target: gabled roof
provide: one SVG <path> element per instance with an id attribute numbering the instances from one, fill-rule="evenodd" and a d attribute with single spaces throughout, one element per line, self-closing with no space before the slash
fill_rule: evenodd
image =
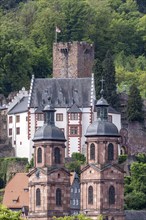
<path id="1" fill-rule="evenodd" d="M 83 168 L 81 171 L 82 172 L 86 170 L 90 167 L 96 170 L 96 171 L 101 172 L 112 167 L 113 167 L 120 171 L 120 172 L 124 172 L 124 171 L 120 165 L 118 164 L 107 164 L 100 166 L 102 165 L 97 166 L 99 165 L 92 164 L 88 164 L 84 167 Z"/>
<path id="2" fill-rule="evenodd" d="M 79 179 L 79 177 L 77 173 L 75 172 L 71 172 L 70 175 L 70 184 L 72 185 L 75 179 Z"/>
<path id="3" fill-rule="evenodd" d="M 5 188 L 4 198 L 3 201 L 3 205 L 4 205 L 9 208 L 18 209 L 20 209 L 24 206 L 29 206 L 29 200 L 28 183 L 28 177 L 26 173 L 16 173 L 14 177 L 10 180 Z"/>
<path id="4" fill-rule="evenodd" d="M 68 111 L 68 113 L 80 113 L 82 111 L 77 107 L 78 106 L 74 103 Z"/>
<path id="5" fill-rule="evenodd" d="M 8 112 L 9 116 L 11 114 L 15 114 L 20 113 L 27 112 L 28 108 L 27 104 L 28 102 L 28 97 L 23 97 L 12 109 Z"/>
<path id="6" fill-rule="evenodd" d="M 55 107 L 71 107 L 75 102 L 78 107 L 89 107 L 91 104 L 91 78 L 49 78 L 51 79 L 47 78 L 43 79 L 42 78 L 38 79 L 34 79 L 32 87 L 30 94 L 31 94 L 29 107 L 43 109 L 43 108 L 51 99 L 51 104 Z"/>

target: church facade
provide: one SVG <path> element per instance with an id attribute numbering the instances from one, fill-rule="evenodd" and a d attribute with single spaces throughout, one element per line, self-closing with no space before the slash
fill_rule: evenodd
<path id="1" fill-rule="evenodd" d="M 119 166 L 118 161 L 118 151 L 119 135 L 117 127 L 112 123 L 108 121 L 108 104 L 102 95 L 100 101 L 99 99 L 96 105 L 97 111 L 97 120 L 91 124 L 88 128 L 86 133 L 87 151 L 87 165 L 82 169 L 80 178 L 81 184 L 81 196 L 80 200 L 81 204 L 81 212 L 85 214 L 93 219 L 97 219 L 97 215 L 98 216 L 102 215 L 105 220 L 125 220 L 124 209 L 124 174 L 123 169 Z"/>

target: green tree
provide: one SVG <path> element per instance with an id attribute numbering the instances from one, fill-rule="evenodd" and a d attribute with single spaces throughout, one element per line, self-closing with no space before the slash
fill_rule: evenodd
<path id="1" fill-rule="evenodd" d="M 0 205 L 0 220 L 11 220 L 9 219 L 14 220 L 22 220 L 21 216 L 21 212 L 15 212 L 8 209 L 2 205 Z"/>
<path id="2" fill-rule="evenodd" d="M 72 172 L 74 171 L 78 174 L 80 174 L 81 169 L 81 165 L 84 165 L 86 161 L 86 159 L 84 155 L 80 153 L 73 153 L 71 157 L 71 159 L 69 163 L 68 161 L 65 165 L 67 169 L 70 169 L 68 170 Z"/>
<path id="3" fill-rule="evenodd" d="M 143 104 L 140 94 L 139 90 L 136 85 L 137 84 L 132 84 L 134 85 L 131 85 L 129 93 L 128 103 L 127 108 L 127 117 L 129 121 L 140 121 L 140 122 L 144 120 L 143 110 L 142 107 L 143 109 Z"/>
<path id="4" fill-rule="evenodd" d="M 101 86 L 102 72 L 102 62 L 98 59 L 95 60 L 94 69 L 93 71 L 94 73 L 95 84 L 96 96 L 97 101 L 100 97 Z"/>
<path id="5" fill-rule="evenodd" d="M 113 107 L 117 108 L 118 104 L 117 85 L 116 87 L 116 85 L 115 68 L 112 56 L 110 52 L 108 50 L 105 57 L 105 58 L 102 64 L 103 70 L 102 74 L 105 81 L 105 85 L 104 90 L 105 97 L 110 105 Z"/>

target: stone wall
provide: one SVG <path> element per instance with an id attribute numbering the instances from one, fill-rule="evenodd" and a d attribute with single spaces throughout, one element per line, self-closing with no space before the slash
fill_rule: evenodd
<path id="1" fill-rule="evenodd" d="M 54 43 L 53 48 L 53 77 L 56 78 L 75 78 L 80 77 L 78 78 L 87 77 L 91 77 L 92 70 L 94 59 L 94 49 L 93 45 L 91 45 L 85 42 L 71 42 L 65 43 L 59 42 L 61 43 Z"/>

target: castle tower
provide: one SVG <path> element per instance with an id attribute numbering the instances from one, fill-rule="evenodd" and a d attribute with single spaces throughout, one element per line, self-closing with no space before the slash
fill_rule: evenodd
<path id="1" fill-rule="evenodd" d="M 53 77 L 56 78 L 76 78 L 91 77 L 92 70 L 94 59 L 94 49 L 92 44 L 89 44 L 85 42 L 72 42 L 64 43 L 60 42 L 58 43 L 54 43 L 53 48 Z"/>
<path id="2" fill-rule="evenodd" d="M 87 139 L 87 165 L 82 169 L 81 176 L 81 212 L 85 214 L 93 219 L 97 219 L 97 216 L 103 215 L 105 220 L 124 220 L 124 190 L 124 174 L 123 169 L 119 166 L 118 161 L 118 141 L 119 137 L 118 130 L 116 126 L 110 122 L 108 122 L 108 105 L 107 101 L 103 97 L 103 89 L 101 98 L 97 102 L 96 106 L 97 110 L 97 121 L 93 122 L 87 129 L 86 135 Z"/>
<path id="3" fill-rule="evenodd" d="M 55 126 L 54 121 L 54 114 L 55 110 L 51 106 L 47 105 L 44 110 L 44 125 L 36 131 L 33 141 L 34 141 L 34 167 L 28 175 L 29 177 L 29 220 L 49 220 L 53 218 L 53 216 L 63 216 L 69 214 L 70 206 L 70 173 L 66 170 L 64 166 L 65 154 L 65 141 L 64 133 L 60 129 Z"/>

